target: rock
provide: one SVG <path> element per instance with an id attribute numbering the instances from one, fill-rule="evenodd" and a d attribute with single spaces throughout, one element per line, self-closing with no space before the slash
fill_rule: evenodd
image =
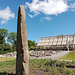
<path id="1" fill-rule="evenodd" d="M 17 53 L 16 64 L 16 75 L 29 75 L 29 58 L 28 45 L 27 35 L 26 22 L 26 17 L 25 12 L 23 6 L 20 6 L 18 12 L 18 17 L 17 30 L 17 50 L 16 48 Z"/>
<path id="2" fill-rule="evenodd" d="M 58 52 L 54 51 L 53 50 L 53 54 L 56 54 Z"/>
<path id="3" fill-rule="evenodd" d="M 57 51 L 51 51 L 53 50 L 45 51 L 31 51 L 33 50 L 29 51 L 29 56 L 30 54 L 29 58 L 32 59 L 37 58 L 35 57 L 40 57 L 51 56 L 58 53 Z M 16 57 L 16 50 L 15 52 L 9 53 L 2 55 L 0 55 L 0 57 Z M 60 52 L 60 51 L 59 50 L 59 52 Z"/>

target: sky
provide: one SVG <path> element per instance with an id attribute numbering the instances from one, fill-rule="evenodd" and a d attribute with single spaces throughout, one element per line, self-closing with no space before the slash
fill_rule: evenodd
<path id="1" fill-rule="evenodd" d="M 26 13 L 26 22 L 27 30 L 28 40 L 34 40 L 38 43 L 41 37 L 48 37 L 52 36 L 63 35 L 74 34 L 75 32 L 75 0 L 0 0 L 0 28 L 4 28 L 8 30 L 9 34 L 11 32 L 17 32 L 17 19 L 19 6 L 22 5 L 24 6 L 24 9 Z"/>

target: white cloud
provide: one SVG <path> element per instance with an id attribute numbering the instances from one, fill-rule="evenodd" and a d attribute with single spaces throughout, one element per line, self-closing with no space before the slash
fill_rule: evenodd
<path id="1" fill-rule="evenodd" d="M 75 3 L 71 3 L 70 7 L 72 11 L 75 11 Z"/>
<path id="2" fill-rule="evenodd" d="M 30 14 L 28 14 L 32 19 L 34 16 Z"/>
<path id="3" fill-rule="evenodd" d="M 51 21 L 53 19 L 51 17 L 47 16 L 45 17 L 43 17 L 39 20 L 42 22 L 45 20 Z"/>
<path id="4" fill-rule="evenodd" d="M 11 19 L 9 18 L 14 18 L 15 16 L 15 14 L 11 11 L 9 7 L 7 6 L 4 10 L 0 10 L 0 14 L 1 24 L 3 24 L 7 22 L 9 20 Z"/>
<path id="5" fill-rule="evenodd" d="M 31 12 L 35 13 L 33 14 L 36 15 L 40 14 L 40 12 L 47 15 L 57 15 L 68 10 L 68 6 L 66 1 L 64 0 L 41 0 L 43 1 L 39 0 L 33 0 L 32 3 L 25 2 L 27 3 L 25 4 L 29 7 L 30 11 Z"/>

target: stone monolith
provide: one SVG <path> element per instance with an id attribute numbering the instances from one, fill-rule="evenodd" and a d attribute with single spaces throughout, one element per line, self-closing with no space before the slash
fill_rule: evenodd
<path id="1" fill-rule="evenodd" d="M 27 34 L 26 21 L 26 17 L 24 9 L 22 5 L 19 7 L 18 13 L 18 17 L 17 28 L 17 45 L 16 52 L 17 50 L 16 64 L 16 75 L 29 75 L 29 56 L 28 45 Z"/>

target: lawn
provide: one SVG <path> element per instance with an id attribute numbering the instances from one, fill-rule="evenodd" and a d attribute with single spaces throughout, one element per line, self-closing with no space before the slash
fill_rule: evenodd
<path id="1" fill-rule="evenodd" d="M 0 57 L 0 61 L 6 61 L 16 59 L 15 57 Z"/>
<path id="2" fill-rule="evenodd" d="M 61 57 L 60 58 L 60 59 L 67 60 L 75 60 L 75 51 L 71 51 L 73 52 L 70 52 L 67 54 Z"/>

